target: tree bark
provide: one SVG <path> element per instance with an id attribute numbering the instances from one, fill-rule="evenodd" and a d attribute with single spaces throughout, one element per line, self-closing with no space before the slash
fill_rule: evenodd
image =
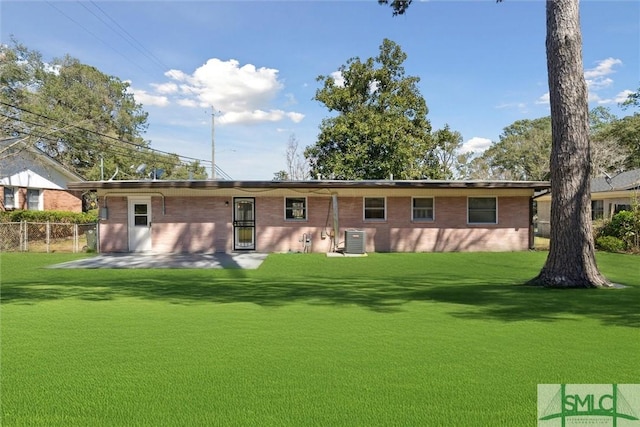
<path id="1" fill-rule="evenodd" d="M 596 263 L 591 216 L 590 171 L 590 156 L 587 89 L 584 77 L 581 33 L 579 23 L 579 0 L 546 0 L 547 28 L 546 48 L 552 125 L 552 149 L 550 161 L 551 175 L 551 232 L 550 249 L 546 262 L 541 271 L 530 283 L 549 287 L 574 288 L 606 287 L 611 285 L 599 271 Z"/>

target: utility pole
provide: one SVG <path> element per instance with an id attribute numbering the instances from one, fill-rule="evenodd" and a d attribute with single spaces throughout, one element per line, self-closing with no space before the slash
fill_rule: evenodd
<path id="1" fill-rule="evenodd" d="M 215 152 L 215 109 L 212 104 L 211 123 L 211 147 L 212 151 L 211 158 L 211 179 L 214 180 L 216 179 L 216 175 Z"/>

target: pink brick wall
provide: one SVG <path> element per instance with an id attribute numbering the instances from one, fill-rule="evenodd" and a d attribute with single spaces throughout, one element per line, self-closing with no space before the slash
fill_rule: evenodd
<path id="1" fill-rule="evenodd" d="M 152 246 L 154 251 L 163 252 L 232 252 L 233 236 L 232 218 L 233 210 L 231 198 L 223 197 L 200 197 L 196 198 L 182 197 L 166 197 L 165 202 L 165 214 L 162 213 L 162 199 L 158 197 L 153 197 L 152 204 L 153 223 L 152 228 Z M 225 201 L 229 201 L 229 205 L 225 205 Z"/>
<path id="2" fill-rule="evenodd" d="M 108 197 L 107 203 L 108 211 L 108 220 L 100 220 L 99 225 L 99 232 L 100 252 L 128 252 L 128 229 L 127 214 L 128 206 L 126 197 Z M 103 199 L 101 206 L 105 206 Z"/>
<path id="3" fill-rule="evenodd" d="M 387 197 L 387 219 L 383 221 L 363 221 L 363 197 L 340 197 L 338 203 L 340 233 L 337 240 L 343 244 L 344 231 L 350 229 L 364 230 L 366 234 L 366 250 L 370 252 L 477 251 L 504 251 L 527 250 L 529 246 L 529 197 L 498 197 L 498 225 L 467 225 L 467 197 L 435 197 L 435 220 L 430 222 L 411 221 L 411 197 Z M 163 214 L 162 198 L 153 196 L 152 201 L 152 249 L 157 252 L 233 252 L 233 197 L 165 197 L 165 214 Z M 321 239 L 322 232 L 331 233 L 333 226 L 333 217 L 331 209 L 331 197 L 307 197 L 307 219 L 299 221 L 284 220 L 284 197 L 255 197 L 256 227 L 256 251 L 263 252 L 303 251 L 303 234 L 312 237 L 312 252 L 326 252 L 331 250 L 331 239 Z M 101 251 L 106 252 L 127 251 L 127 198 L 108 197 L 109 219 L 101 222 Z"/>

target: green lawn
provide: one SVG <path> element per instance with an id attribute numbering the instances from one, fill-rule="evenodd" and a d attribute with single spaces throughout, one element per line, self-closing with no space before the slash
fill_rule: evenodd
<path id="1" fill-rule="evenodd" d="M 599 266 L 611 280 L 629 286 L 620 290 L 550 290 L 522 286 L 542 267 L 546 252 L 486 254 L 372 254 L 363 258 L 331 258 L 314 254 L 270 255 L 259 270 L 51 270 L 43 267 L 82 256 L 70 254 L 1 254 L 1 425 L 103 426 L 245 426 L 343 426 L 388 425 L 407 426 L 523 426 L 536 424 L 536 386 L 540 383 L 638 383 L 640 360 L 640 256 L 598 254 Z"/>

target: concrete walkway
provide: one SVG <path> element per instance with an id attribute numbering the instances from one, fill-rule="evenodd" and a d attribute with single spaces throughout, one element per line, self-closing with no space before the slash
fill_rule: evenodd
<path id="1" fill-rule="evenodd" d="M 53 265 L 48 268 L 69 269 L 188 269 L 217 269 L 221 268 L 238 269 L 257 269 L 268 255 L 263 253 L 226 253 L 204 254 L 178 254 L 129 253 L 125 254 L 100 254 L 94 257 Z"/>

